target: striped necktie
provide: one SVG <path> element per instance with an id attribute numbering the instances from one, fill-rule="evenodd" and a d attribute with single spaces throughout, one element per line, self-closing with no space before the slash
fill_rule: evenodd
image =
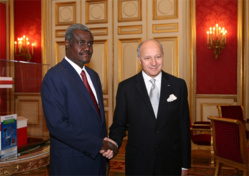
<path id="1" fill-rule="evenodd" d="M 100 117 L 102 117 L 100 115 L 100 111 L 95 97 L 93 93 L 87 80 L 86 75 L 84 70 L 82 70 L 81 75 L 84 83 L 92 99 L 95 106 Z"/>
<path id="2" fill-rule="evenodd" d="M 151 79 L 150 81 L 152 85 L 151 88 L 150 93 L 149 95 L 150 99 L 154 112 L 156 119 L 157 117 L 159 102 L 159 91 L 155 84 L 156 79 L 155 81 L 155 79 Z"/>

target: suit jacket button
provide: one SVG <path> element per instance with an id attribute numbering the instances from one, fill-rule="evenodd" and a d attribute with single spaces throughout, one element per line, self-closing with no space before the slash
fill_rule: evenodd
<path id="1" fill-rule="evenodd" d="M 155 133 L 158 134 L 159 134 L 159 130 L 156 130 Z"/>

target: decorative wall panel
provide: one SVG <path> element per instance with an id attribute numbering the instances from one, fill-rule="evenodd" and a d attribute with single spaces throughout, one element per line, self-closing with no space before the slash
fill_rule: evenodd
<path id="1" fill-rule="evenodd" d="M 108 107 L 108 99 L 104 98 L 103 101 L 104 107 Z"/>
<path id="2" fill-rule="evenodd" d="M 63 31 L 69 25 L 55 25 L 55 3 L 60 3 L 71 2 L 76 4 L 76 22 L 86 24 L 91 30 L 94 36 L 94 50 L 91 62 L 87 65 L 97 71 L 100 77 L 102 85 L 105 108 L 107 119 L 107 126 L 112 125 L 113 111 L 115 104 L 115 99 L 118 83 L 123 80 L 135 75 L 141 70 L 141 66 L 137 58 L 137 46 L 144 40 L 154 38 L 162 42 L 164 48 L 165 56 L 163 70 L 182 78 L 188 77 L 188 62 L 189 60 L 187 54 L 179 54 L 179 51 L 185 52 L 190 50 L 184 47 L 188 40 L 189 29 L 186 22 L 181 18 L 187 14 L 189 2 L 182 1 L 178 5 L 178 0 L 53 0 L 51 3 L 52 17 L 51 21 L 52 26 L 51 31 L 52 45 L 51 49 L 52 55 L 51 59 L 52 66 L 59 62 L 63 58 L 65 54 Z"/>
<path id="3" fill-rule="evenodd" d="M 55 37 L 58 38 L 65 38 L 65 34 L 66 30 L 56 30 L 55 33 Z"/>
<path id="4" fill-rule="evenodd" d="M 136 25 L 134 26 L 119 26 L 118 29 L 118 33 L 119 35 L 132 34 L 141 34 L 142 32 L 142 25 Z"/>
<path id="5" fill-rule="evenodd" d="M 23 116 L 28 119 L 28 124 L 37 125 L 39 124 L 39 104 L 42 103 L 38 101 L 40 100 L 33 100 L 25 98 L 20 98 L 16 100 L 16 101 L 18 105 L 17 110 L 17 114 L 21 116 Z"/>
<path id="6" fill-rule="evenodd" d="M 28 136 L 37 136 L 39 137 L 48 135 L 48 131 L 45 127 L 45 123 L 43 114 L 42 105 L 40 94 L 36 93 L 19 93 L 15 95 L 16 97 L 15 102 L 16 106 L 16 110 L 15 112 L 19 115 L 17 116 L 22 116 L 28 119 L 27 122 L 28 126 L 27 130 Z"/>
<path id="7" fill-rule="evenodd" d="M 93 36 L 107 36 L 108 34 L 108 28 L 107 27 L 103 27 L 101 28 L 90 28 L 91 32 L 92 32 Z"/>
<path id="8" fill-rule="evenodd" d="M 107 15 L 108 9 L 108 4 L 107 0 L 87 0 L 86 3 L 86 23 L 88 24 L 90 24 L 95 23 L 93 24 L 101 23 L 107 23 L 108 21 L 108 17 L 107 19 L 108 13 Z"/>
<path id="9" fill-rule="evenodd" d="M 119 52 L 118 63 L 118 67 L 119 73 L 118 78 L 119 82 L 130 77 L 135 75 L 136 74 L 141 70 L 141 66 L 137 58 L 137 48 L 139 44 L 141 41 L 141 39 L 120 39 L 118 43 Z"/>
<path id="10" fill-rule="evenodd" d="M 58 63 L 64 58 L 65 54 L 65 42 L 56 42 L 55 46 L 56 54 L 56 63 Z"/>
<path id="11" fill-rule="evenodd" d="M 160 41 L 163 47 L 164 53 L 164 59 L 163 70 L 173 75 L 178 76 L 178 41 L 178 37 L 167 37 L 163 38 L 154 38 L 159 41 Z"/>
<path id="12" fill-rule="evenodd" d="M 68 25 L 72 24 L 76 22 L 76 2 L 71 2 L 69 3 L 56 3 L 55 7 L 56 9 L 56 23 L 57 27 L 59 25 Z"/>
<path id="13" fill-rule="evenodd" d="M 107 75 L 108 67 L 108 59 L 107 61 L 108 55 L 108 44 L 106 40 L 96 40 L 98 41 L 94 41 L 93 50 L 94 51 L 93 54 L 91 61 L 87 65 L 98 73 L 102 84 L 102 88 L 103 94 L 108 94 L 108 73 Z"/>
<path id="14" fill-rule="evenodd" d="M 169 19 L 173 18 L 177 18 L 178 16 L 178 0 L 154 0 L 153 3 L 153 19 L 156 20 Z"/>
<path id="15" fill-rule="evenodd" d="M 178 24 L 176 23 L 170 23 L 166 24 L 153 24 L 153 33 L 165 33 L 174 32 L 178 32 Z"/>
<path id="16" fill-rule="evenodd" d="M 233 105 L 237 104 L 237 101 L 236 96 L 228 96 L 230 95 L 225 96 L 213 95 L 212 96 L 208 95 L 204 95 L 200 96 L 200 95 L 196 97 L 196 119 L 193 120 L 196 121 L 208 121 L 207 117 L 210 116 L 218 116 L 218 110 L 217 106 L 220 105 Z"/>
<path id="17" fill-rule="evenodd" d="M 140 21 L 142 18 L 142 9 L 141 11 L 142 5 L 142 0 L 119 0 L 118 3 L 118 10 L 119 8 L 118 15 L 118 20 L 119 22 L 130 21 Z"/>

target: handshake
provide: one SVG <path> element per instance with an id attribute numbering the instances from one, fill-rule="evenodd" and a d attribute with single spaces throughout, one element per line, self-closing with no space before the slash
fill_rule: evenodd
<path id="1" fill-rule="evenodd" d="M 118 147 L 115 141 L 112 140 L 106 137 L 103 139 L 102 146 L 99 152 L 105 157 L 109 159 L 112 159 L 118 152 Z"/>

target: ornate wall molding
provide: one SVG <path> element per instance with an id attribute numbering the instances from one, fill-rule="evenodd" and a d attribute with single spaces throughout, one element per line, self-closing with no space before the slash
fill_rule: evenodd
<path id="1" fill-rule="evenodd" d="M 178 23 L 169 23 L 165 24 L 153 24 L 153 33 L 166 33 L 175 32 L 179 32 L 178 25 Z"/>
<path id="2" fill-rule="evenodd" d="M 86 1 L 86 24 L 90 24 L 107 23 L 108 21 L 108 2 L 107 0 L 99 0 L 89 1 L 90 0 Z"/>
<path id="3" fill-rule="evenodd" d="M 134 34 L 141 34 L 142 32 L 142 25 L 135 25 L 133 26 L 119 26 L 118 29 L 118 33 L 119 35 Z"/>
<path id="4" fill-rule="evenodd" d="M 118 10 L 119 8 L 118 15 L 118 21 L 120 22 L 137 21 L 143 20 L 142 19 L 142 0 L 118 0 Z"/>
<path id="5" fill-rule="evenodd" d="M 76 2 L 69 2 L 67 3 L 56 3 L 55 8 L 56 8 L 55 12 L 56 10 L 56 24 L 57 26 L 64 25 L 68 25 L 72 24 L 76 22 Z"/>
<path id="6" fill-rule="evenodd" d="M 178 0 L 154 0 L 153 3 L 153 19 L 155 20 L 170 19 L 174 18 L 178 18 Z"/>

